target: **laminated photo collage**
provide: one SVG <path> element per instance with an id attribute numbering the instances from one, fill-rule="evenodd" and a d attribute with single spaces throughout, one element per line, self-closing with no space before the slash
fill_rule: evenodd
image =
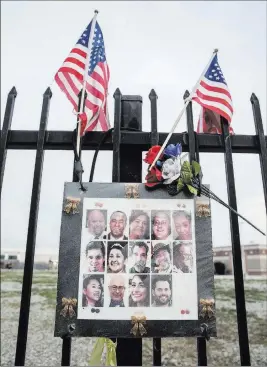
<path id="1" fill-rule="evenodd" d="M 182 318 L 195 318 L 197 311 L 197 283 L 195 249 L 194 218 L 194 200 L 184 200 L 120 199 L 91 199 L 85 198 L 83 204 L 83 211 L 81 241 L 80 275 L 79 282 L 78 318 L 85 319 L 129 319 L 135 310 L 145 312 L 150 319 L 178 319 L 177 314 Z M 162 316 L 165 306 L 167 312 Z M 187 292 L 189 286 L 192 292 Z"/>

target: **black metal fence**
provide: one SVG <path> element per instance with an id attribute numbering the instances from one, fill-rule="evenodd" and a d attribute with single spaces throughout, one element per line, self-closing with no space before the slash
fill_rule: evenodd
<path id="1" fill-rule="evenodd" d="M 30 306 L 37 224 L 44 155 L 44 150 L 73 150 L 73 131 L 47 131 L 48 115 L 52 93 L 49 88 L 44 92 L 39 131 L 10 130 L 17 92 L 14 86 L 8 95 L 3 124 L 1 131 L 0 164 L 0 191 L 1 193 L 4 174 L 7 149 L 24 150 L 36 150 L 36 154 L 29 219 L 19 321 L 15 361 L 15 366 L 23 366 L 25 362 Z M 123 96 L 118 88 L 114 94 L 115 103 L 114 118 L 114 130 L 103 142 L 100 150 L 113 150 L 113 163 L 112 182 L 142 182 L 142 152 L 157 144 L 162 145 L 168 133 L 158 133 L 157 126 L 157 96 L 154 90 L 150 92 L 149 97 L 151 105 L 151 132 L 142 132 L 142 98 L 138 96 Z M 267 138 L 264 133 L 259 101 L 254 92 L 250 99 L 252 106 L 256 131 L 256 135 L 238 135 L 230 136 L 227 123 L 222 119 L 222 135 L 195 134 L 193 124 L 192 102 L 188 106 L 186 111 L 187 121 L 187 133 L 174 133 L 170 139 L 170 143 L 182 142 L 183 150 L 189 152 L 191 159 L 196 159 L 198 152 L 224 152 L 229 205 L 237 211 L 237 205 L 232 153 L 254 153 L 259 155 L 263 183 L 266 211 L 267 207 Z M 246 312 L 238 216 L 230 211 L 230 218 L 234 276 L 240 355 L 241 366 L 250 366 L 250 356 Z M 118 339 L 117 350 L 117 361 L 119 366 L 142 366 L 142 338 L 134 339 Z M 83 150 L 96 150 L 103 138 L 103 132 L 90 132 L 83 138 Z M 198 366 L 207 366 L 206 342 L 205 337 L 198 337 L 197 342 Z M 62 343 L 62 366 L 69 366 L 71 357 L 71 338 L 64 337 Z M 153 342 L 153 365 L 161 366 L 161 339 L 155 338 Z M 126 128 L 132 128 L 137 131 L 126 131 Z M 190 94 L 186 90 L 184 99 Z"/>

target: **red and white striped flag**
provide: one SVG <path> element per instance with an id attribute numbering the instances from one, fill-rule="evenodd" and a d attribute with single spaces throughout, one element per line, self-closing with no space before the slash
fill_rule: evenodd
<path id="1" fill-rule="evenodd" d="M 221 133 L 221 125 L 219 116 L 223 116 L 228 121 L 229 125 L 229 131 L 233 133 L 233 129 L 230 127 L 231 119 L 232 121 L 233 109 L 232 98 L 218 61 L 217 54 L 215 54 L 206 71 L 201 78 L 197 88 L 192 99 L 201 105 L 202 107 L 197 131 L 204 133 Z"/>
<path id="2" fill-rule="evenodd" d="M 55 76 L 55 80 L 59 87 L 65 94 L 73 106 L 75 111 L 79 114 L 78 107 L 79 100 L 78 95 L 82 89 L 84 84 L 84 78 L 86 78 L 86 85 L 85 89 L 87 94 L 84 110 L 86 119 L 81 119 L 82 122 L 81 135 L 84 135 L 88 131 L 107 131 L 110 127 L 107 109 L 107 105 L 108 85 L 110 76 L 109 69 L 106 59 L 103 35 L 100 27 L 97 22 L 92 20 L 83 33 Z M 89 41 L 91 34 L 91 46 Z"/>
<path id="3" fill-rule="evenodd" d="M 201 106 L 197 129 L 197 133 L 218 134 L 222 134 L 222 132 L 220 120 L 220 115 L 217 113 L 211 110 Z M 229 125 L 229 130 L 230 136 L 234 134 L 233 128 Z"/>

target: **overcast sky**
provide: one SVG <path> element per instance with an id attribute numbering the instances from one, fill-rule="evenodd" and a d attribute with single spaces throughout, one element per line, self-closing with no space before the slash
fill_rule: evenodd
<path id="1" fill-rule="evenodd" d="M 1 124 L 3 119 L 7 94 L 14 85 L 18 92 L 12 125 L 12 129 L 37 130 L 39 125 L 43 93 L 49 85 L 53 91 L 48 126 L 48 130 L 73 130 L 76 124 L 71 104 L 53 81 L 53 77 L 93 16 L 94 8 L 99 10 L 98 21 L 103 32 L 107 58 L 111 72 L 109 103 L 110 119 L 113 126 L 113 93 L 118 86 L 123 94 L 137 94 L 143 96 L 143 131 L 150 131 L 150 105 L 148 94 L 153 87 L 158 95 L 158 127 L 160 132 L 169 132 L 183 105 L 182 98 L 185 90 L 193 87 L 210 58 L 214 48 L 219 48 L 219 62 L 231 92 L 234 105 L 233 127 L 236 134 L 255 134 L 250 98 L 253 91 L 260 101 L 266 135 L 266 2 L 232 2 L 192 2 L 87 2 L 69 1 L 37 2 L 1 2 Z M 2 196 L 1 236 L 2 248 L 25 251 L 35 156 L 35 151 L 8 151 Z M 36 249 L 38 253 L 58 253 L 63 190 L 64 181 L 72 181 L 73 152 L 46 151 L 41 193 Z M 234 162 L 238 208 L 241 213 L 266 232 L 266 217 L 259 159 L 257 155 L 234 154 Z M 204 176 L 203 182 L 211 185 L 211 189 L 227 202 L 226 180 L 223 154 L 202 154 L 200 158 Z M 231 245 L 228 210 L 212 201 L 213 246 Z M 98 182 L 111 182 L 112 152 L 101 152 L 97 162 L 94 180 Z M 241 243 L 266 243 L 266 238 L 241 220 Z M 88 180 L 93 152 L 83 152 L 84 181 Z M 175 132 L 186 131 L 185 115 Z M 199 106 L 194 103 L 194 121 L 196 129 Z"/>

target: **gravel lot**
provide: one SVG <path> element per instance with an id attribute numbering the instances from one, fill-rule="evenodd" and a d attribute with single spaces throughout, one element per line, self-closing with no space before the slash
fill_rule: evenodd
<path id="1" fill-rule="evenodd" d="M 55 310 L 55 301 L 57 273 L 52 271 L 36 271 L 34 273 L 26 358 L 25 366 L 60 366 L 61 360 L 61 349 L 62 343 L 61 339 L 53 337 Z M 221 366 L 236 366 L 240 365 L 235 301 L 234 296 L 234 284 L 233 279 L 225 278 L 215 279 L 217 326 L 218 338 L 213 338 L 207 343 L 208 365 Z M 1 366 L 13 366 L 15 353 L 20 301 L 22 275 L 21 271 L 10 270 L 12 271 L 1 271 Z M 245 282 L 250 349 L 252 366 L 262 366 L 267 365 L 267 304 L 266 300 L 267 288 L 266 279 L 246 279 Z M 162 340 L 162 362 L 164 366 L 192 366 L 197 364 L 196 340 L 192 338 L 167 338 Z M 71 366 L 88 366 L 90 352 L 95 340 L 91 338 L 72 338 Z M 143 339 L 143 366 L 152 365 L 152 339 Z"/>

